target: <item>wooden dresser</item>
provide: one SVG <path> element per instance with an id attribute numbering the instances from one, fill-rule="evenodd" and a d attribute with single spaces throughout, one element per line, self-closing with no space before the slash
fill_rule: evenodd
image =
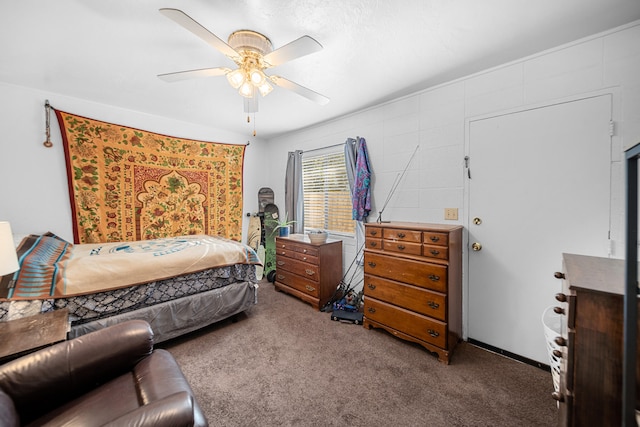
<path id="1" fill-rule="evenodd" d="M 365 297 L 363 326 L 369 329 L 373 327 L 382 328 L 400 338 L 418 343 L 430 351 L 438 354 L 439 360 L 448 364 L 452 353 L 462 334 L 462 227 L 433 224 L 393 222 L 366 224 L 364 279 L 364 291 Z"/>
<path id="2" fill-rule="evenodd" d="M 560 390 L 551 394 L 559 403 L 559 426 L 620 426 L 622 418 L 622 398 L 623 310 L 623 300 L 625 281 L 625 266 L 623 260 L 568 254 L 563 254 L 563 272 L 556 272 L 555 276 L 563 280 L 563 291 L 555 296 L 559 304 L 555 311 L 563 315 L 562 334 L 555 340 L 562 350 L 556 350 L 555 357 L 561 357 Z M 637 359 L 636 392 L 637 397 L 636 408 L 640 408 L 640 359 Z"/>
<path id="3" fill-rule="evenodd" d="M 306 236 L 301 234 L 292 234 L 288 237 L 276 237 L 276 274 L 275 289 L 289 293 L 309 303 L 319 310 L 329 301 L 334 294 L 342 278 L 343 273 L 342 264 L 342 241 L 329 239 L 325 244 L 312 244 Z"/>

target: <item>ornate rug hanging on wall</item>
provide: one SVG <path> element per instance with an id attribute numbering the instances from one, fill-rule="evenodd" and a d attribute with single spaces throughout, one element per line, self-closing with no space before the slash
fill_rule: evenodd
<path id="1" fill-rule="evenodd" d="M 55 110 L 63 139 L 73 220 L 74 239 L 76 243 L 90 243 L 145 240 L 182 235 L 206 234 L 241 240 L 243 167 L 245 146 L 184 139 L 149 132 L 79 116 Z"/>

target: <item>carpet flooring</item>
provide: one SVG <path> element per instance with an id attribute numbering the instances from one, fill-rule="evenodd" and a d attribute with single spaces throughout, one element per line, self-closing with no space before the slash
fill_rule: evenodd
<path id="1" fill-rule="evenodd" d="M 550 396 L 553 389 L 551 373 L 515 361 L 463 342 L 456 349 L 449 365 L 445 365 L 422 347 L 396 338 L 383 330 L 369 330 L 353 324 L 332 321 L 329 313 L 318 312 L 309 305 L 289 295 L 275 291 L 271 283 L 261 281 L 258 304 L 237 316 L 234 322 L 227 320 L 160 345 L 174 355 L 191 385 L 199 403 L 212 426 L 537 426 L 556 425 L 556 403 Z"/>

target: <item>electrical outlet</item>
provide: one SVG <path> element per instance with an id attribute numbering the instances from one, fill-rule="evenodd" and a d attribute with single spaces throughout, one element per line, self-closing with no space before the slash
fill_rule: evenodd
<path id="1" fill-rule="evenodd" d="M 458 208 L 445 208 L 444 217 L 445 220 L 458 220 Z"/>

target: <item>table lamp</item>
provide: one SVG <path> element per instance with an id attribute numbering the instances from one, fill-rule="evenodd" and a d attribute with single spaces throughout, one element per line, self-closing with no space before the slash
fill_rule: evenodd
<path id="1" fill-rule="evenodd" d="M 20 268 L 18 261 L 12 233 L 10 223 L 5 221 L 0 221 L 0 277 L 15 272 Z"/>

